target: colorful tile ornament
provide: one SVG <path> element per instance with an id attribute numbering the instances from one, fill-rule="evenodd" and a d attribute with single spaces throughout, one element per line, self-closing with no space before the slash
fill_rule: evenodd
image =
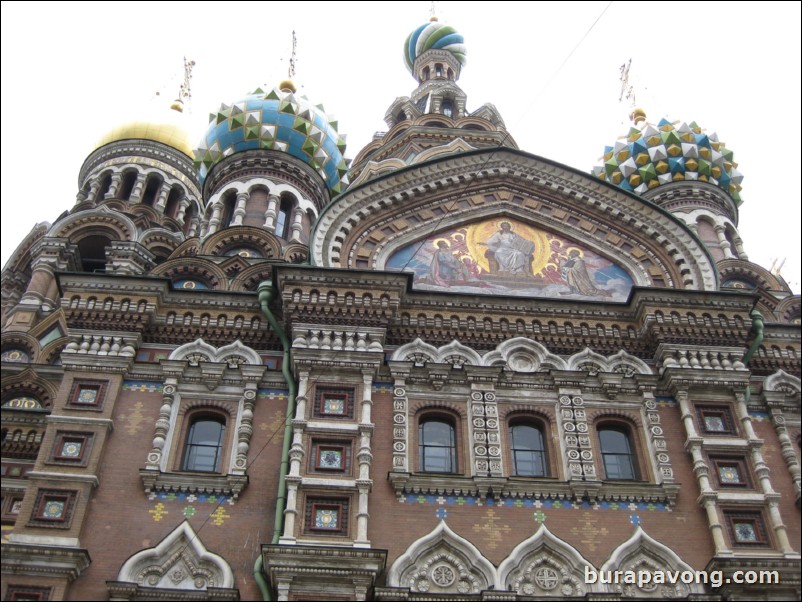
<path id="1" fill-rule="evenodd" d="M 636 514 L 632 514 L 631 516 L 630 514 L 629 522 L 634 526 L 640 526 L 642 523 L 641 517 Z"/>
<path id="2" fill-rule="evenodd" d="M 441 520 L 445 520 L 445 519 L 448 515 L 448 511 L 444 508 L 438 508 L 435 512 L 436 517 Z"/>
<path id="3" fill-rule="evenodd" d="M 210 115 L 209 128 L 195 151 L 195 166 L 202 183 L 213 166 L 224 158 L 248 150 L 265 149 L 282 151 L 306 163 L 322 177 L 331 192 L 337 194 L 347 187 L 348 161 L 344 158 L 345 140 L 337 131 L 337 122 L 326 114 L 322 105 L 312 105 L 308 99 L 288 89 L 275 88 L 267 92 L 258 88 L 243 99 L 232 105 L 222 104 L 218 110 Z"/>
<path id="4" fill-rule="evenodd" d="M 217 526 L 222 526 L 227 519 L 232 517 L 226 512 L 223 506 L 218 506 L 215 510 L 210 516 L 212 519 L 212 523 Z"/>
<path id="5" fill-rule="evenodd" d="M 628 191 L 640 194 L 663 184 L 684 180 L 708 182 L 724 190 L 739 206 L 742 202 L 740 194 L 743 177 L 733 159 L 733 153 L 720 142 L 716 134 L 706 135 L 697 123 L 671 122 L 663 118 L 657 126 L 644 121 L 636 127 L 632 127 L 627 135 L 618 139 L 614 146 L 605 147 L 602 164 L 594 167 L 591 172 L 599 178 L 612 183 Z"/>
<path id="6" fill-rule="evenodd" d="M 128 380 L 124 380 L 122 386 L 122 390 L 149 393 L 163 393 L 163 384 L 159 382 Z"/>
<path id="7" fill-rule="evenodd" d="M 159 502 L 154 507 L 154 508 L 148 511 L 152 515 L 154 522 L 160 522 L 165 515 L 169 514 L 169 511 L 167 511 L 163 503 Z"/>
<path id="8" fill-rule="evenodd" d="M 534 509 L 586 510 L 592 510 L 636 512 L 671 512 L 671 507 L 664 502 L 629 502 L 576 500 L 506 496 L 481 498 L 473 495 L 446 495 L 420 494 L 409 493 L 399 496 L 398 501 L 402 503 L 421 504 L 429 504 L 443 506 L 481 506 L 490 508 L 497 507 Z"/>

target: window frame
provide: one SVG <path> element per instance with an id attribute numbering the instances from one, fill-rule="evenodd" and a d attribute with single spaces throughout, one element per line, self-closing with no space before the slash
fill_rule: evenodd
<path id="1" fill-rule="evenodd" d="M 704 436 L 710 436 L 729 437 L 738 436 L 738 430 L 730 406 L 726 405 L 698 405 L 696 408 L 700 430 Z M 723 430 L 711 430 L 707 428 L 706 416 L 714 417 L 712 416 L 721 416 L 725 429 Z"/>
<path id="2" fill-rule="evenodd" d="M 35 527 L 58 528 L 66 529 L 70 528 L 71 521 L 78 497 L 78 492 L 73 490 L 40 489 L 37 494 L 28 526 Z M 46 506 L 53 501 L 63 501 L 64 505 L 64 509 L 61 517 L 48 517 L 44 515 Z"/>
<path id="3" fill-rule="evenodd" d="M 446 414 L 434 413 L 427 413 L 419 416 L 417 434 L 418 462 L 417 466 L 419 472 L 428 474 L 451 475 L 458 475 L 460 466 L 459 457 L 458 420 L 454 417 Z M 425 424 L 438 423 L 447 425 L 450 429 L 451 441 L 450 445 L 435 445 L 427 444 L 424 439 L 424 432 Z M 426 448 L 450 449 L 450 470 L 445 471 L 426 469 Z"/>
<path id="4" fill-rule="evenodd" d="M 642 482 L 640 460 L 639 448 L 633 434 L 633 429 L 631 425 L 627 423 L 606 421 L 596 423 L 595 428 L 601 465 L 605 481 L 626 482 Z M 629 459 L 629 464 L 632 474 L 631 478 L 613 478 L 608 475 L 608 468 L 607 457 L 612 456 L 618 457 L 625 456 Z M 627 453 L 623 453 L 614 451 L 605 451 L 604 442 L 602 438 L 602 431 L 616 432 L 624 435 L 628 450 Z"/>
<path id="5" fill-rule="evenodd" d="M 508 422 L 507 434 L 509 441 L 511 476 L 525 478 L 547 478 L 552 476 L 550 461 L 551 454 L 549 453 L 548 444 L 547 430 L 543 421 L 525 416 L 518 416 L 511 418 Z M 538 450 L 531 450 L 523 448 L 516 448 L 513 430 L 518 427 L 527 427 L 532 428 L 539 433 L 542 449 Z M 540 460 L 543 470 L 543 474 L 536 475 L 524 474 L 520 474 L 518 467 L 517 451 L 535 454 L 540 454 Z"/>
<path id="6" fill-rule="evenodd" d="M 89 380 L 81 379 L 75 379 L 72 384 L 67 406 L 70 409 L 92 411 L 102 411 L 105 398 L 105 393 L 108 383 L 104 381 Z M 90 403 L 77 401 L 83 389 L 96 391 L 96 396 L 94 401 Z"/>
<path id="7" fill-rule="evenodd" d="M 308 535 L 313 534 L 317 536 L 322 535 L 330 535 L 342 537 L 348 536 L 351 521 L 349 513 L 350 511 L 350 497 L 332 497 L 311 495 L 306 497 L 304 507 L 304 511 L 303 532 Z M 317 511 L 324 509 L 337 509 L 337 521 L 338 527 L 335 529 L 315 526 L 315 519 Z"/>
<path id="8" fill-rule="evenodd" d="M 723 511 L 724 521 L 727 526 L 732 546 L 737 547 L 751 548 L 760 547 L 771 547 L 771 543 L 762 512 L 755 510 L 756 511 L 726 509 Z M 739 540 L 737 536 L 736 523 L 738 522 L 751 523 L 754 532 L 757 538 L 754 542 Z"/>
<path id="9" fill-rule="evenodd" d="M 187 473 L 192 473 L 206 475 L 217 475 L 226 474 L 228 469 L 226 465 L 229 433 L 228 424 L 229 417 L 226 413 L 216 412 L 206 408 L 199 408 L 184 415 L 184 424 L 182 430 L 179 471 Z M 189 461 L 190 446 L 199 447 L 213 447 L 205 445 L 191 443 L 190 439 L 193 434 L 195 425 L 203 421 L 221 424 L 221 430 L 218 442 L 214 470 L 200 470 L 194 467 L 189 467 Z"/>
<path id="10" fill-rule="evenodd" d="M 727 456 L 710 456 L 710 460 L 715 476 L 715 480 L 719 488 L 728 489 L 753 489 L 752 480 L 745 458 L 741 457 Z M 740 480 L 738 483 L 726 483 L 722 481 L 720 473 L 720 467 L 726 467 L 728 466 L 734 466 L 738 473 Z"/>
<path id="11" fill-rule="evenodd" d="M 315 401 L 312 413 L 314 418 L 332 418 L 340 420 L 353 420 L 355 416 L 355 398 L 356 392 L 355 388 L 328 386 L 317 386 L 315 392 Z M 344 400 L 344 411 L 341 413 L 325 412 L 325 400 L 334 398 Z"/>
<path id="12" fill-rule="evenodd" d="M 312 451 L 308 468 L 309 473 L 345 476 L 351 474 L 352 464 L 352 445 L 351 441 L 312 438 L 310 447 Z M 323 466 L 320 463 L 320 452 L 323 450 L 333 450 L 340 451 L 342 455 L 342 467 L 338 468 Z"/>
<path id="13" fill-rule="evenodd" d="M 91 449 L 94 433 L 89 432 L 57 431 L 51 453 L 47 463 L 54 464 L 77 466 L 84 466 L 87 464 Z M 78 456 L 69 456 L 62 454 L 63 450 L 64 444 L 71 441 L 82 444 Z"/>

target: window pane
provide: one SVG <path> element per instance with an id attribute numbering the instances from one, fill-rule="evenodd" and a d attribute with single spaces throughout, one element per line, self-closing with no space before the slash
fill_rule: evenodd
<path id="1" fill-rule="evenodd" d="M 449 422 L 430 420 L 420 424 L 419 431 L 419 466 L 421 471 L 430 472 L 454 472 L 456 465 L 456 452 L 453 426 Z"/>
<path id="2" fill-rule="evenodd" d="M 185 451 L 183 470 L 202 472 L 215 472 L 219 470 L 219 463 L 225 424 L 221 421 L 214 419 L 198 419 L 192 423 L 187 439 Z"/>
<path id="3" fill-rule="evenodd" d="M 540 429 L 530 425 L 515 425 L 510 428 L 515 474 L 519 476 L 547 476 L 547 465 L 543 435 Z"/>
<path id="4" fill-rule="evenodd" d="M 633 480 L 637 479 L 635 468 L 635 460 L 628 434 L 619 428 L 603 428 L 598 431 L 606 478 L 613 480 Z"/>

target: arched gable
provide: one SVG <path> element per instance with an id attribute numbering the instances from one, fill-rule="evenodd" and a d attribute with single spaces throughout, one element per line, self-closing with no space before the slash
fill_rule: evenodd
<path id="1" fill-rule="evenodd" d="M 585 584 L 585 568 L 596 570 L 577 550 L 564 541 L 554 536 L 543 523 L 535 534 L 518 544 L 498 568 L 498 581 L 495 589 L 515 592 L 520 595 L 541 597 L 562 596 L 580 597 L 590 592 L 602 591 L 597 584 Z"/>
<path id="2" fill-rule="evenodd" d="M 431 237 L 434 224 L 440 233 L 451 232 L 466 225 L 502 219 L 514 220 L 528 228 L 549 234 L 576 246 L 600 263 L 603 259 L 616 266 L 636 285 L 709 290 L 717 289 L 717 273 L 712 259 L 701 241 L 683 221 L 643 199 L 573 170 L 518 151 L 507 148 L 464 152 L 395 171 L 392 178 L 383 175 L 357 186 L 353 186 L 322 212 L 310 246 L 315 264 L 328 267 L 383 269 L 396 252 Z M 490 287 L 484 294 L 499 294 Z"/>
<path id="3" fill-rule="evenodd" d="M 173 590 L 187 590 L 191 591 L 206 590 L 210 588 L 232 588 L 234 584 L 234 576 L 230 566 L 224 558 L 207 550 L 203 544 L 201 538 L 185 520 L 171 532 L 155 547 L 141 550 L 132 556 L 122 565 L 117 578 L 117 584 L 128 583 L 143 587 Z"/>
<path id="4" fill-rule="evenodd" d="M 446 593 L 469 595 L 491 588 L 496 582 L 496 569 L 470 541 L 458 535 L 448 527 L 445 521 L 441 521 L 433 531 L 414 542 L 408 548 L 393 564 L 388 573 L 387 581 L 389 586 L 409 588 L 413 592 L 423 592 L 431 594 Z"/>
<path id="5" fill-rule="evenodd" d="M 502 365 L 511 370 L 521 372 L 534 372 L 552 369 L 563 370 L 567 369 L 565 361 L 560 357 L 549 352 L 542 344 L 524 337 L 516 337 L 503 342 L 493 351 L 486 354 L 483 358 L 482 365 L 488 366 L 497 365 Z"/>
<path id="6" fill-rule="evenodd" d="M 464 365 L 482 365 L 482 358 L 477 352 L 455 340 L 446 345 L 436 348 L 417 338 L 416 340 L 400 347 L 393 353 L 392 360 L 397 361 L 411 361 L 418 365 L 422 365 L 426 363 L 446 363 L 458 368 Z"/>
<path id="7" fill-rule="evenodd" d="M 601 568 L 601 572 L 614 571 L 624 571 L 636 573 L 640 571 L 647 571 L 653 574 L 669 572 L 694 572 L 691 566 L 684 562 L 673 550 L 649 536 L 639 525 L 632 536 L 616 548 Z M 676 583 L 657 584 L 650 583 L 638 588 L 635 584 L 614 583 L 609 586 L 618 594 L 629 597 L 664 599 L 669 598 L 684 598 L 691 594 L 700 594 L 705 592 L 703 586 L 694 580 L 687 584 L 678 579 Z"/>

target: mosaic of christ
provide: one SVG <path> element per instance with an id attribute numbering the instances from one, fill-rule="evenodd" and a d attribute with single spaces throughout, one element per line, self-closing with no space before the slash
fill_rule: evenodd
<path id="1" fill-rule="evenodd" d="M 415 272 L 414 288 L 422 290 L 445 290 L 456 292 L 621 301 L 626 299 L 633 284 L 631 277 L 619 266 L 605 258 L 571 241 L 515 220 L 505 218 L 481 221 L 435 235 L 407 246 L 394 253 L 387 262 L 386 269 Z"/>

